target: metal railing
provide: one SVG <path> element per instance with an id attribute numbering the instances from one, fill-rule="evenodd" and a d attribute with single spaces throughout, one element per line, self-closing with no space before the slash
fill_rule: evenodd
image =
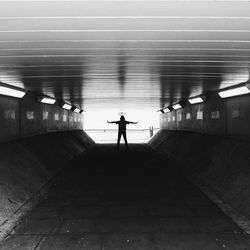
<path id="1" fill-rule="evenodd" d="M 84 131 L 97 143 L 117 143 L 117 138 L 118 130 L 116 129 L 85 129 Z M 158 132 L 159 128 L 153 128 L 151 129 L 127 129 L 127 139 L 129 143 L 147 143 L 151 137 L 153 135 Z M 125 143 L 122 137 L 121 139 L 121 143 Z"/>

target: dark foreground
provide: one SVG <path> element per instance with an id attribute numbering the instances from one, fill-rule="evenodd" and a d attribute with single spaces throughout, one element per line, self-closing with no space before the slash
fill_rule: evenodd
<path id="1" fill-rule="evenodd" d="M 170 250 L 180 249 L 185 250 L 222 249 L 250 249 L 250 237 L 245 234 L 191 183 L 183 177 L 175 164 L 159 155 L 146 146 L 142 145 L 132 145 L 128 152 L 122 147 L 119 153 L 113 145 L 98 146 L 87 155 L 80 156 L 70 164 L 68 168 L 59 176 L 56 184 L 50 189 L 45 200 L 41 201 L 28 217 L 23 220 L 0 247 L 0 249 L 30 249 L 34 250 L 43 249 L 73 250 L 77 249 L 96 250 L 110 250 L 131 249 L 135 250 L 164 249 Z"/>

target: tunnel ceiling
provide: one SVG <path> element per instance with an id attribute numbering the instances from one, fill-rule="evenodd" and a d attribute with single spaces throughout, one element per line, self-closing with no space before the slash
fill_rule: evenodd
<path id="1" fill-rule="evenodd" d="M 247 81 L 249 77 L 250 33 L 250 3 L 246 1 L 156 1 L 123 1 L 119 0 L 107 1 L 52 1 L 27 0 L 23 1 L 0 1 L 0 80 L 5 83 L 30 89 L 80 105 L 87 110 L 93 108 L 125 107 L 158 109 L 180 99 L 199 94 L 205 91 L 214 90 Z"/>

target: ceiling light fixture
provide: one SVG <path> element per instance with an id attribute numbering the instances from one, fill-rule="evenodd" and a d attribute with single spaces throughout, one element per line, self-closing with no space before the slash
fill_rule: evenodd
<path id="1" fill-rule="evenodd" d="M 167 113 L 171 111 L 170 108 L 164 108 L 164 112 Z"/>
<path id="2" fill-rule="evenodd" d="M 171 107 L 175 110 L 183 108 L 182 107 L 178 102 L 177 104 L 175 104 Z"/>
<path id="3" fill-rule="evenodd" d="M 48 97 L 44 97 L 42 96 L 40 97 L 39 98 L 39 102 L 46 104 L 54 104 L 56 101 L 56 99 Z"/>
<path id="4" fill-rule="evenodd" d="M 188 101 L 190 104 L 196 104 L 204 102 L 204 98 L 200 96 L 198 97 L 189 98 Z"/>
<path id="5" fill-rule="evenodd" d="M 164 109 L 163 108 L 159 110 L 156 111 L 158 112 L 162 112 L 160 113 L 164 114 Z"/>
<path id="6" fill-rule="evenodd" d="M 2 95 L 9 96 L 17 98 L 23 98 L 26 93 L 24 90 L 20 90 L 16 89 L 10 87 L 0 86 L 0 94 Z"/>
<path id="7" fill-rule="evenodd" d="M 221 98 L 226 98 L 240 95 L 249 94 L 250 92 L 249 88 L 246 86 L 239 86 L 241 87 L 230 88 L 232 89 L 223 90 L 218 93 Z"/>
<path id="8" fill-rule="evenodd" d="M 76 107 L 74 110 L 75 113 L 80 113 L 82 111 L 80 109 Z"/>
<path id="9" fill-rule="evenodd" d="M 66 103 L 65 102 L 62 106 L 63 109 L 69 110 L 73 107 L 72 106 Z"/>

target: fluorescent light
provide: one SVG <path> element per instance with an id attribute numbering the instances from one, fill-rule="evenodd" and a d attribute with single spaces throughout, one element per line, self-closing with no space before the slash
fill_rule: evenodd
<path id="1" fill-rule="evenodd" d="M 246 86 L 243 86 L 235 88 L 222 91 L 218 93 L 221 98 L 225 98 L 235 96 L 246 94 L 250 93 L 250 91 Z"/>
<path id="2" fill-rule="evenodd" d="M 181 108 L 183 107 L 179 104 L 176 104 L 172 106 L 174 110 L 175 109 L 176 110 Z"/>
<path id="3" fill-rule="evenodd" d="M 74 112 L 79 113 L 80 113 L 81 110 L 79 108 L 75 108 L 74 111 Z"/>
<path id="4" fill-rule="evenodd" d="M 23 91 L 10 88 L 2 86 L 0 86 L 0 94 L 3 95 L 14 97 L 18 98 L 22 98 L 26 93 Z"/>
<path id="5" fill-rule="evenodd" d="M 62 108 L 67 109 L 65 110 L 69 110 L 73 107 L 71 105 L 64 103 L 66 104 L 63 104 Z"/>
<path id="6" fill-rule="evenodd" d="M 168 113 L 169 111 L 170 113 L 170 109 L 168 108 L 164 108 L 164 112 Z"/>
<path id="7" fill-rule="evenodd" d="M 40 101 L 41 103 L 50 104 L 54 104 L 56 101 L 57 100 L 52 98 L 46 97 L 41 97 Z"/>
<path id="8" fill-rule="evenodd" d="M 188 99 L 189 103 L 192 104 L 202 103 L 204 100 L 200 97 L 196 97 Z"/>

